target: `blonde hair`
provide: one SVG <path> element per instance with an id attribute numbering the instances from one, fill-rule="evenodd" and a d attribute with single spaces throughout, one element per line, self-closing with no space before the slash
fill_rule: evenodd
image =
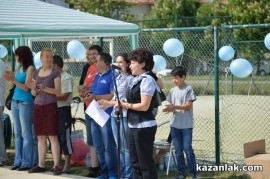
<path id="1" fill-rule="evenodd" d="M 44 53 L 45 52 L 49 52 L 53 53 L 53 50 L 49 48 L 43 48 L 41 51 L 40 57 L 42 57 Z"/>

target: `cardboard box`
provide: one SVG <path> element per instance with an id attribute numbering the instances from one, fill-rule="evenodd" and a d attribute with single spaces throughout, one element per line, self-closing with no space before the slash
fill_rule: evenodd
<path id="1" fill-rule="evenodd" d="M 249 177 L 253 179 L 270 179 L 270 154 L 267 154 L 266 152 L 265 143 L 265 139 L 263 139 L 261 140 L 255 141 L 247 143 L 244 144 L 244 149 L 245 165 L 250 166 L 257 166 L 261 165 L 262 167 L 262 171 L 248 171 L 246 172 Z"/>

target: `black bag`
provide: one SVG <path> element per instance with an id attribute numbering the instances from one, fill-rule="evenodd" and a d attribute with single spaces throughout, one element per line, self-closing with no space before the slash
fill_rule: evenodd
<path id="1" fill-rule="evenodd" d="M 5 103 L 5 107 L 9 110 L 11 110 L 11 105 L 12 99 L 16 85 L 14 85 L 9 91 L 9 93 L 6 99 Z"/>
<path id="2" fill-rule="evenodd" d="M 4 141 L 6 149 L 9 149 L 11 146 L 12 134 L 12 130 L 10 116 L 8 114 L 4 113 L 3 112 L 3 116 L 4 130 Z"/>
<path id="3" fill-rule="evenodd" d="M 162 105 L 162 102 L 166 100 L 166 97 L 162 90 L 160 91 L 162 92 L 160 92 L 156 90 L 153 96 L 153 101 L 154 99 L 153 104 L 154 108 L 158 108 L 157 107 Z"/>
<path id="4" fill-rule="evenodd" d="M 161 103 L 162 102 L 166 100 L 166 97 L 162 90 L 160 90 L 161 92 L 159 94 Z"/>

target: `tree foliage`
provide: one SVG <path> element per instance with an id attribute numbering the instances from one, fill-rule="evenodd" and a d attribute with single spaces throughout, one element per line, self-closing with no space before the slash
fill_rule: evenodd
<path id="1" fill-rule="evenodd" d="M 206 16 L 213 17 L 210 22 L 212 25 L 229 24 L 254 24 L 269 23 L 270 21 L 269 11 L 270 7 L 270 1 L 268 0 L 228 0 L 227 2 L 223 0 L 214 0 L 213 2 L 209 3 L 203 3 L 199 8 L 197 14 L 197 16 Z M 209 21 L 204 20 L 199 23 L 199 25 L 205 25 L 207 22 L 209 26 Z M 224 16 L 230 16 L 232 17 L 232 21 L 228 18 L 226 19 L 221 17 Z M 214 17 L 219 17 L 217 18 Z"/>
<path id="2" fill-rule="evenodd" d="M 126 11 L 126 9 L 132 5 L 131 3 L 128 3 L 124 0 L 63 0 L 67 3 L 69 3 L 70 7 L 70 8 L 78 10 L 92 14 L 98 15 L 106 17 L 118 19 L 123 18 L 129 17 L 129 16 Z"/>
<path id="3" fill-rule="evenodd" d="M 197 0 L 157 0 L 152 8 L 150 16 L 145 18 L 146 19 L 164 19 L 162 20 L 158 20 L 148 24 L 148 26 L 157 27 L 170 27 L 187 26 L 191 26 L 190 22 L 191 22 L 190 18 L 181 18 L 184 17 L 191 16 L 195 16 L 198 8 L 200 4 Z"/>
<path id="4" fill-rule="evenodd" d="M 151 17 L 158 18 L 163 18 L 174 17 L 175 15 L 182 16 L 195 16 L 197 11 L 197 9 L 199 6 L 200 5 L 197 0 L 157 0 L 154 5 L 153 10 L 152 8 L 152 13 Z"/>

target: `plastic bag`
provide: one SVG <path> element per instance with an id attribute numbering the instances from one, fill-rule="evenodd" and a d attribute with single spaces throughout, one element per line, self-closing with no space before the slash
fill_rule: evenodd
<path id="1" fill-rule="evenodd" d="M 74 152 L 71 156 L 71 165 L 76 165 L 76 166 L 80 165 L 81 166 L 85 166 L 86 164 L 86 158 L 88 151 L 89 153 L 89 148 L 82 138 L 76 138 L 72 140 L 72 144 Z"/>

